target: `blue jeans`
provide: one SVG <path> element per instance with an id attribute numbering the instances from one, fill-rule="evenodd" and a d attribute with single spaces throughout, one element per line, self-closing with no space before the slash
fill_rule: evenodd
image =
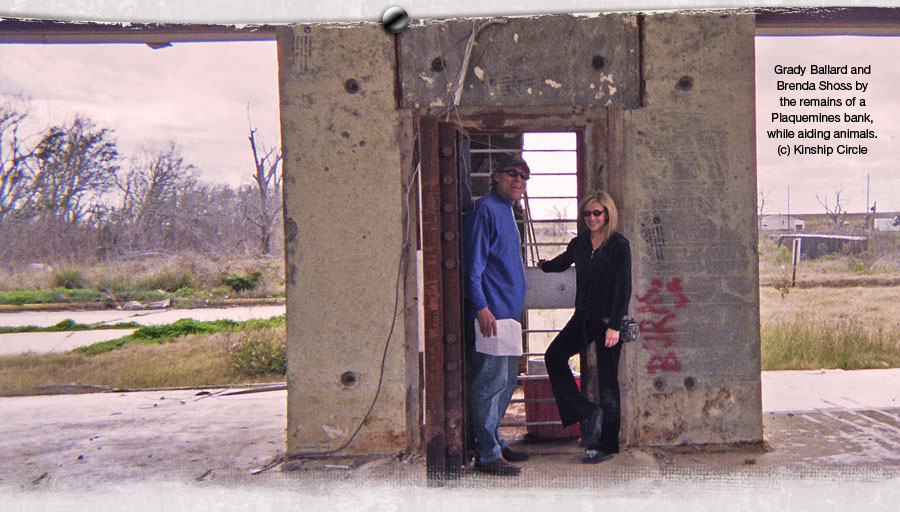
<path id="1" fill-rule="evenodd" d="M 496 356 L 479 353 L 473 350 L 470 354 L 470 373 L 471 377 L 469 399 L 472 427 L 475 438 L 475 459 L 477 464 L 485 464 L 500 458 L 502 449 L 506 447 L 506 443 L 500 436 L 498 430 L 517 384 L 518 370 L 518 356 Z"/>

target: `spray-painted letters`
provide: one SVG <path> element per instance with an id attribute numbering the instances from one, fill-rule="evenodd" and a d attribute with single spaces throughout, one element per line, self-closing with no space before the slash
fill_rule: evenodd
<path id="1" fill-rule="evenodd" d="M 660 372 L 681 372 L 681 364 L 674 347 L 675 328 L 670 325 L 677 319 L 677 310 L 689 304 L 690 300 L 684 292 L 680 278 L 673 278 L 665 284 L 661 279 L 653 278 L 650 289 L 643 295 L 637 294 L 635 298 L 639 304 L 635 312 L 648 316 L 638 321 L 642 337 L 644 341 L 643 347 L 652 352 L 646 367 L 648 373 L 652 374 Z"/>

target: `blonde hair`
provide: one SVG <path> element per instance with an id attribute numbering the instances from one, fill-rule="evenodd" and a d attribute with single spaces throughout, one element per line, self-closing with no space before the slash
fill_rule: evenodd
<path id="1" fill-rule="evenodd" d="M 618 212 L 614 200 L 606 191 L 598 190 L 592 192 L 581 200 L 579 204 L 578 211 L 577 227 L 579 234 L 589 230 L 583 216 L 582 212 L 586 209 L 588 204 L 592 202 L 596 202 L 603 206 L 607 213 L 607 223 L 601 229 L 602 241 L 606 241 L 613 232 L 618 230 Z"/>

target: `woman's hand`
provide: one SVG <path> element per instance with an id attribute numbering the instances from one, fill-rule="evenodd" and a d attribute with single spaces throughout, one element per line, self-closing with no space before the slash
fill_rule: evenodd
<path id="1" fill-rule="evenodd" d="M 605 341 L 605 346 L 608 348 L 614 347 L 619 341 L 619 331 L 611 328 L 608 328 L 606 332 Z"/>

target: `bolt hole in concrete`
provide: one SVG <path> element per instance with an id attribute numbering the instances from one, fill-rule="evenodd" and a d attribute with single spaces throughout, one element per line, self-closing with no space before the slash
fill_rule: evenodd
<path id="1" fill-rule="evenodd" d="M 684 380 L 684 385 L 685 389 L 690 391 L 691 390 L 695 387 L 696 383 L 694 378 L 692 377 L 686 377 Z"/>
<path id="2" fill-rule="evenodd" d="M 346 81 L 344 85 L 346 93 L 354 94 L 358 92 L 360 88 L 359 83 L 356 79 L 351 78 Z"/>
<path id="3" fill-rule="evenodd" d="M 653 382 L 653 386 L 657 391 L 661 391 L 666 387 L 666 383 L 665 379 L 661 377 L 656 377 Z"/>
<path id="4" fill-rule="evenodd" d="M 358 381 L 358 377 L 356 373 L 351 371 L 347 371 L 341 375 L 340 381 L 343 386 L 348 388 L 356 385 Z"/>
<path id="5" fill-rule="evenodd" d="M 592 67 L 597 70 L 599 70 L 603 69 L 606 63 L 606 61 L 604 57 L 599 55 L 595 55 L 592 60 Z"/>
<path id="6" fill-rule="evenodd" d="M 685 75 L 678 80 L 676 87 L 677 88 L 684 91 L 690 90 L 693 86 L 693 78 L 689 76 Z"/>

